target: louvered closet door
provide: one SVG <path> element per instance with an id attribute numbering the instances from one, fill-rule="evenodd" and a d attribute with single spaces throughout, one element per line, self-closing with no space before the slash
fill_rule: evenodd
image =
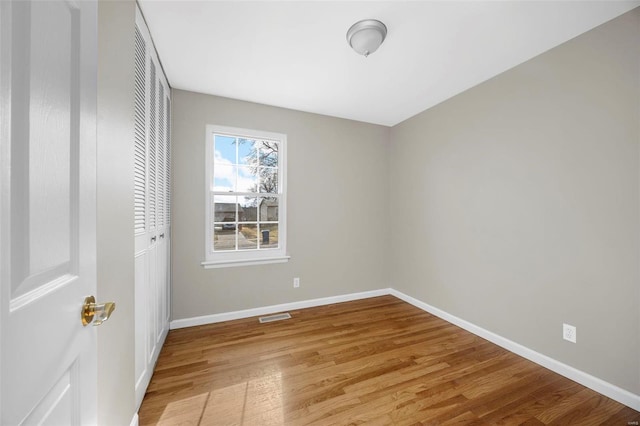
<path id="1" fill-rule="evenodd" d="M 135 33 L 136 52 L 135 87 L 135 143 L 136 149 L 135 168 L 135 232 L 136 248 L 135 255 L 136 361 L 135 365 L 137 406 L 141 402 L 151 377 L 154 366 L 168 330 L 169 304 L 169 227 L 170 151 L 170 90 L 157 57 L 147 29 L 138 9 Z"/>
<path id="2" fill-rule="evenodd" d="M 149 84 L 148 109 L 149 114 L 148 139 L 149 152 L 148 157 L 147 187 L 149 195 L 147 216 L 150 224 L 147 241 L 148 273 L 149 279 L 146 297 L 140 303 L 147 303 L 147 346 L 148 350 L 146 362 L 148 366 L 152 365 L 153 359 L 156 355 L 156 339 L 158 327 L 156 314 L 157 300 L 157 288 L 158 236 L 159 232 L 158 215 L 158 169 L 157 100 L 157 75 L 156 66 L 152 60 L 149 62 L 150 70 L 148 84 Z M 152 375 L 151 370 L 147 374 Z"/>
<path id="3" fill-rule="evenodd" d="M 164 282 L 164 291 L 165 297 L 162 312 L 162 319 L 168 328 L 170 316 L 170 282 L 171 272 L 170 268 L 171 262 L 170 263 L 171 219 L 171 211 L 170 207 L 171 197 L 171 112 L 170 89 L 167 85 L 164 98 L 166 117 L 164 125 L 166 138 L 166 148 L 164 160 L 165 176 L 165 182 L 164 189 L 165 197 L 164 201 L 165 209 L 165 224 L 164 253 L 163 257 L 166 264 L 164 268 L 165 277 Z"/>
<path id="4" fill-rule="evenodd" d="M 146 42 L 140 30 L 136 25 L 135 32 L 135 166 L 135 198 L 134 204 L 135 212 L 135 359 L 135 372 L 136 402 L 140 402 L 146 389 L 145 383 L 146 377 L 150 374 L 147 370 L 147 354 L 149 350 L 147 334 L 148 324 L 148 305 L 140 302 L 149 296 L 149 261 L 148 250 L 150 233 L 150 218 L 148 217 L 150 197 L 147 181 L 148 173 L 148 113 L 146 108 L 148 93 L 148 59 L 146 51 Z"/>
<path id="5" fill-rule="evenodd" d="M 157 325 L 156 332 L 156 340 L 158 351 L 161 347 L 162 341 L 167 332 L 168 319 L 167 312 L 168 293 L 169 239 L 169 219 L 168 215 L 169 191 L 169 142 L 170 136 L 168 122 L 168 104 L 169 88 L 164 79 L 158 77 L 158 94 L 157 98 L 158 108 L 158 121 L 157 126 L 158 142 L 157 171 L 157 196 L 158 204 L 157 209 L 158 225 L 156 279 L 156 285 L 157 309 L 155 313 L 156 317 L 155 321 Z"/>
<path id="6" fill-rule="evenodd" d="M 170 225 L 168 213 L 170 186 L 169 176 L 170 172 L 170 164 L 169 157 L 170 147 L 169 104 L 170 89 L 157 59 L 152 51 L 152 70 L 155 70 L 154 83 L 151 91 L 154 95 L 151 103 L 155 118 L 154 122 L 156 147 L 155 178 L 156 204 L 155 209 L 156 221 L 155 244 L 155 254 L 150 257 L 153 270 L 151 275 L 152 279 L 151 285 L 155 303 L 152 303 L 153 309 L 152 347 L 149 353 L 151 371 L 156 361 L 165 338 L 168 332 L 169 276 L 168 271 L 169 265 Z"/>

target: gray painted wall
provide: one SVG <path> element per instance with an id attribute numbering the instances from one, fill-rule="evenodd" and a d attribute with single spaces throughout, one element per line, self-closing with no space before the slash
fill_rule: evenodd
<path id="1" fill-rule="evenodd" d="M 387 260 L 389 235 L 388 207 L 386 197 L 388 193 L 388 166 L 387 155 L 390 128 L 173 89 L 172 124 L 172 313 L 173 320 L 389 287 Z M 211 124 L 276 132 L 287 134 L 288 242 L 287 248 L 291 258 L 288 263 L 203 270 L 205 239 L 205 184 L 204 180 L 205 126 Z M 294 277 L 301 277 L 301 287 L 294 290 L 292 283 Z"/>
<path id="2" fill-rule="evenodd" d="M 134 45 L 135 1 L 100 0 L 98 6 L 98 97 L 97 112 L 98 116 L 97 143 L 98 166 L 97 173 L 97 301 L 116 301 L 116 309 L 110 319 L 96 330 L 98 334 L 98 422 L 102 425 L 129 425 L 135 412 L 134 374 L 134 271 L 133 208 L 122 208 L 133 205 L 133 139 Z"/>
<path id="3" fill-rule="evenodd" d="M 484 328 L 640 395 L 639 237 L 640 229 L 639 169 L 640 113 L 640 9 L 635 10 L 463 93 L 394 127 L 391 132 L 390 166 L 391 206 L 403 206 L 405 226 L 394 227 L 390 237 L 391 283 L 398 290 Z M 562 340 L 562 322 L 577 326 L 577 345 Z"/>

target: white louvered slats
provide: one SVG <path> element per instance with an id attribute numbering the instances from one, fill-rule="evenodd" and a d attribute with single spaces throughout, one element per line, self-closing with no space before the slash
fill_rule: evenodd
<path id="1" fill-rule="evenodd" d="M 171 209 L 170 205 L 171 197 L 170 183 L 171 173 L 171 119 L 171 103 L 168 95 L 166 98 L 166 143 L 165 182 L 165 219 L 168 225 L 170 222 L 170 217 Z"/>
<path id="2" fill-rule="evenodd" d="M 158 125 L 156 129 L 158 136 L 158 149 L 157 172 L 157 227 L 164 227 L 164 218 L 165 208 L 164 204 L 165 194 L 165 166 L 166 154 L 165 121 L 164 85 L 160 84 L 158 86 Z"/>
<path id="3" fill-rule="evenodd" d="M 146 227 L 146 122 L 145 105 L 146 83 L 146 45 L 143 37 L 138 28 L 135 28 L 135 86 L 134 111 L 135 117 L 134 134 L 134 229 L 136 233 L 144 232 Z"/>
<path id="4" fill-rule="evenodd" d="M 156 122 L 157 96 L 156 65 L 151 61 L 150 75 L 149 122 L 149 156 L 148 154 L 149 166 L 148 191 L 149 197 L 149 225 L 151 230 L 155 230 L 157 223 L 156 199 L 157 183 L 157 127 Z"/>

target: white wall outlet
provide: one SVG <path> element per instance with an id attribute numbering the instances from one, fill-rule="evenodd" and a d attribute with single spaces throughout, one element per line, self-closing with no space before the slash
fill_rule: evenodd
<path id="1" fill-rule="evenodd" d="M 569 324 L 563 324 L 563 339 L 571 342 L 576 343 L 576 337 L 577 331 L 575 326 L 567 325 Z"/>
<path id="2" fill-rule="evenodd" d="M 300 278 L 297 277 L 293 279 L 293 287 L 295 288 L 299 288 L 300 286 Z"/>

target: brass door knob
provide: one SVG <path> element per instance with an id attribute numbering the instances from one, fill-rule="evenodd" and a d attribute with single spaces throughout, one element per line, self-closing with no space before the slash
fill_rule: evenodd
<path id="1" fill-rule="evenodd" d="M 110 317 L 116 306 L 114 302 L 108 302 L 101 304 L 96 304 L 94 296 L 88 296 L 85 300 L 82 308 L 81 317 L 83 326 L 86 326 L 91 323 L 95 326 L 99 326 Z"/>

